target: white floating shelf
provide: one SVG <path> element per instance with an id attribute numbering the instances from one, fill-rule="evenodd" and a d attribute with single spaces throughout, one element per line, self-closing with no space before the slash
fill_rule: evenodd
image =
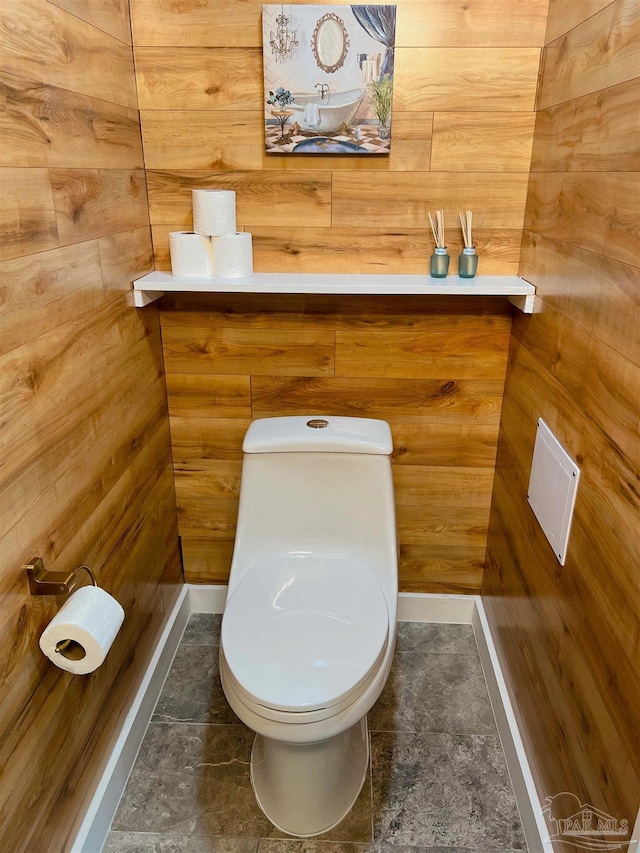
<path id="1" fill-rule="evenodd" d="M 371 295 L 382 294 L 470 296 L 503 296 L 525 313 L 532 313 L 535 295 L 535 287 L 518 276 L 478 276 L 473 279 L 463 279 L 457 276 L 450 276 L 445 279 L 435 279 L 425 275 L 257 273 L 250 278 L 238 279 L 177 277 L 165 272 L 152 272 L 134 282 L 134 304 L 138 307 L 143 307 L 170 292 L 190 292 L 312 294 L 353 294 Z"/>

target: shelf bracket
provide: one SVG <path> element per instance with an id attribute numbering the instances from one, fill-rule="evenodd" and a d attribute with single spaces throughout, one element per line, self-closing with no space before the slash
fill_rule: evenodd
<path id="1" fill-rule="evenodd" d="M 160 299 L 165 294 L 160 291 L 147 291 L 134 289 L 134 306 L 138 308 L 144 307 Z"/>
<path id="2" fill-rule="evenodd" d="M 524 313 L 527 314 L 534 314 L 535 293 L 530 294 L 518 295 L 512 295 L 508 296 L 508 301 Z"/>

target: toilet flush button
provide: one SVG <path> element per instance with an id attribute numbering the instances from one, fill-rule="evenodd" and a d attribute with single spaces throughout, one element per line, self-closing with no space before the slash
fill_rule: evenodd
<path id="1" fill-rule="evenodd" d="M 318 429 L 328 427 L 329 423 L 326 419 L 312 419 L 307 421 L 306 425 L 311 428 Z"/>

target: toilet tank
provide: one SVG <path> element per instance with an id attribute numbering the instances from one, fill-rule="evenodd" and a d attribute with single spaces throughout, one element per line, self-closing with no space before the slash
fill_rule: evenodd
<path id="1" fill-rule="evenodd" d="M 286 417 L 258 419 L 251 424 L 244 438 L 243 453 L 286 452 L 321 452 L 390 455 L 393 449 L 391 431 L 388 423 L 382 420 L 363 418 L 307 416 L 303 417 Z"/>
<path id="2" fill-rule="evenodd" d="M 254 563 L 270 554 L 356 556 L 365 561 L 394 600 L 397 593 L 397 547 L 393 485 L 391 466 L 392 438 L 389 426 L 385 421 L 360 418 L 318 417 L 286 417 L 256 420 L 252 423 L 245 436 L 239 512 L 229 589 L 230 594 Z"/>

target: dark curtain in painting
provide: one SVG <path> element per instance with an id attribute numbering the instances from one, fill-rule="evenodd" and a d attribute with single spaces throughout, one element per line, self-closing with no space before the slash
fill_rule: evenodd
<path id="1" fill-rule="evenodd" d="M 385 45 L 386 49 L 381 69 L 381 78 L 386 74 L 393 76 L 394 68 L 394 57 L 396 10 L 395 5 L 352 5 L 351 8 L 356 19 L 367 33 L 373 38 Z"/>

